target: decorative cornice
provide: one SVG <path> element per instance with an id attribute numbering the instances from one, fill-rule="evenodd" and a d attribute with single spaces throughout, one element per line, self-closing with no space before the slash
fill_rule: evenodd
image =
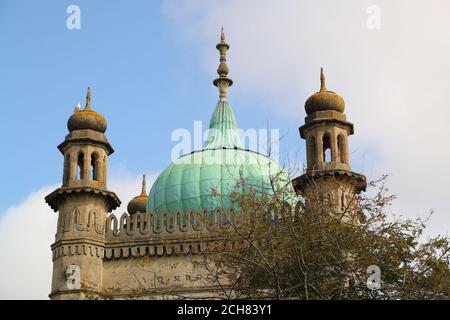
<path id="1" fill-rule="evenodd" d="M 104 245 L 94 244 L 96 243 L 88 240 L 80 240 L 82 239 L 72 242 L 68 241 L 61 241 L 57 242 L 52 245 L 52 261 L 64 256 L 68 256 L 81 255 L 95 257 L 100 258 L 104 258 L 105 252 Z"/>
<path id="2" fill-rule="evenodd" d="M 78 130 L 71 132 L 67 134 L 64 141 L 57 146 L 58 150 L 64 155 L 64 151 L 69 145 L 82 143 L 83 144 L 91 144 L 97 146 L 103 147 L 106 149 L 108 156 L 115 152 L 113 148 L 110 144 L 108 140 L 104 134 L 88 129 L 84 129 L 82 130 Z"/>
<path id="3" fill-rule="evenodd" d="M 347 177 L 355 180 L 355 184 L 356 192 L 359 193 L 366 190 L 367 185 L 366 178 L 364 175 L 347 170 L 316 170 L 304 174 L 292 180 L 293 185 L 296 190 L 301 190 L 315 180 L 325 177 Z"/>
<path id="4" fill-rule="evenodd" d="M 348 130 L 348 135 L 350 135 L 354 134 L 354 126 L 352 123 L 342 119 L 334 118 L 314 118 L 308 119 L 308 116 L 306 122 L 306 123 L 299 128 L 299 130 L 301 138 L 306 139 L 305 132 L 308 129 L 314 126 L 336 126 L 341 127 Z"/>
<path id="5" fill-rule="evenodd" d="M 133 258 L 148 256 L 157 257 L 177 255 L 197 254 L 205 250 L 203 242 L 197 241 L 185 241 L 167 240 L 163 243 L 159 239 L 158 242 L 154 241 L 150 241 L 146 244 L 136 245 L 131 244 L 119 246 L 106 245 L 104 259 L 110 260 L 124 258 Z"/>
<path id="6" fill-rule="evenodd" d="M 56 242 L 51 246 L 52 250 L 52 261 L 64 256 L 72 256 L 79 255 L 95 257 L 110 260 L 114 259 L 150 256 L 155 257 L 178 255 L 196 254 L 204 251 L 205 246 L 205 242 L 212 241 L 210 238 L 203 241 L 194 238 L 192 239 L 153 239 L 130 241 L 126 243 L 108 243 L 105 245 L 95 241 L 86 239 L 80 239 L 72 241 L 65 240 Z"/>
<path id="7" fill-rule="evenodd" d="M 160 214 L 156 214 L 153 210 L 148 213 L 142 213 L 138 212 L 131 215 L 127 213 L 122 214 L 119 218 L 112 214 L 106 219 L 106 233 L 107 241 L 113 241 L 116 239 L 126 240 L 144 236 L 149 238 L 154 237 L 161 237 L 161 235 L 168 235 L 180 233 L 199 233 L 203 230 L 212 228 L 215 226 L 229 227 L 230 223 L 235 224 L 240 223 L 239 219 L 239 215 L 234 208 L 225 209 L 221 207 L 218 207 L 211 212 L 207 207 L 200 212 L 190 209 L 185 212 L 180 209 L 170 212 L 165 210 Z"/>
<path id="8" fill-rule="evenodd" d="M 108 205 L 107 212 L 110 212 L 120 206 L 121 202 L 115 193 L 110 191 L 89 187 L 60 187 L 45 197 L 45 200 L 54 211 L 57 212 L 60 205 L 66 196 L 71 194 L 82 193 L 89 193 L 104 196 L 106 200 Z"/>

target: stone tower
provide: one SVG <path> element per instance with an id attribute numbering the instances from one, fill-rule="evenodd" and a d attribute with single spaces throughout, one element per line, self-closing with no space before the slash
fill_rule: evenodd
<path id="1" fill-rule="evenodd" d="M 307 165 L 306 172 L 293 180 L 294 189 L 305 198 L 307 202 L 312 199 L 330 202 L 335 213 L 344 213 L 351 208 L 356 194 L 366 190 L 366 181 L 365 176 L 351 171 L 349 152 L 348 137 L 354 133 L 353 123 L 348 122 L 344 113 L 345 105 L 343 98 L 331 91 L 327 91 L 323 69 L 321 69 L 321 86 L 320 91 L 312 95 L 305 103 L 306 116 L 304 125 L 299 128 L 301 138 L 306 140 Z"/>
<path id="2" fill-rule="evenodd" d="M 88 89 L 84 111 L 77 105 L 67 124 L 69 133 L 58 147 L 64 158 L 64 165 L 62 186 L 51 193 L 45 199 L 52 209 L 58 213 L 58 221 L 54 244 L 51 246 L 52 250 L 53 269 L 51 299 L 71 299 L 94 298 L 101 292 L 102 280 L 103 260 L 105 248 L 105 225 L 107 214 L 119 206 L 121 202 L 114 193 L 107 190 L 107 163 L 108 157 L 114 151 L 104 134 L 107 127 L 106 119 L 100 114 L 92 110 L 91 105 L 90 87 Z"/>

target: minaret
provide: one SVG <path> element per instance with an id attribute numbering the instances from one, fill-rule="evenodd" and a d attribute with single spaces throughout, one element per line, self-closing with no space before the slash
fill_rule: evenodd
<path id="1" fill-rule="evenodd" d="M 90 87 L 88 89 L 84 111 L 77 107 L 67 123 L 69 133 L 58 147 L 64 158 L 64 165 L 62 186 L 51 193 L 45 199 L 52 209 L 58 213 L 57 231 L 55 237 L 55 243 L 51 246 L 53 255 L 53 270 L 51 299 L 74 299 L 95 298 L 101 293 L 102 285 L 102 267 L 105 244 L 105 225 L 107 214 L 119 206 L 121 202 L 114 193 L 107 190 L 107 164 L 108 156 L 114 152 L 112 148 L 104 134 L 107 127 L 106 119 L 100 114 L 92 110 Z"/>
<path id="2" fill-rule="evenodd" d="M 308 203 L 308 199 L 323 200 L 330 201 L 336 213 L 344 213 L 350 209 L 355 199 L 355 195 L 366 189 L 366 181 L 365 176 L 351 171 L 348 142 L 348 137 L 354 133 L 353 124 L 347 121 L 344 113 L 345 105 L 343 98 L 326 88 L 325 76 L 322 68 L 320 78 L 321 84 L 320 91 L 311 96 L 305 103 L 306 116 L 304 125 L 299 128 L 301 138 L 306 140 L 307 165 L 306 172 L 293 180 L 294 187 L 298 193 L 304 196 Z"/>

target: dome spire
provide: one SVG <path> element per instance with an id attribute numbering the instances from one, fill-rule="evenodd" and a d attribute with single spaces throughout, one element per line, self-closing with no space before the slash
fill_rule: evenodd
<path id="1" fill-rule="evenodd" d="M 215 46 L 220 53 L 220 61 L 219 66 L 217 70 L 219 77 L 214 80 L 213 83 L 219 90 L 219 96 L 221 101 L 226 101 L 227 97 L 228 87 L 232 85 L 233 81 L 228 78 L 229 69 L 227 63 L 226 55 L 228 48 L 229 50 L 229 45 L 225 41 L 225 35 L 222 26 L 221 31 L 220 42 Z"/>
<path id="2" fill-rule="evenodd" d="M 86 97 L 86 101 L 85 110 L 92 110 L 91 107 L 91 95 L 90 86 L 88 86 L 87 94 Z"/>
<path id="3" fill-rule="evenodd" d="M 141 195 L 145 196 L 147 195 L 146 188 L 146 177 L 144 173 L 143 175 L 142 184 L 142 188 Z"/>
<path id="4" fill-rule="evenodd" d="M 220 38 L 220 42 L 216 47 L 220 53 L 220 63 L 217 72 L 219 77 L 214 80 L 213 83 L 219 90 L 219 100 L 211 118 L 207 140 L 205 142 L 203 146 L 204 149 L 226 148 L 243 148 L 239 137 L 236 121 L 232 110 L 227 100 L 227 95 L 228 87 L 232 85 L 233 81 L 228 78 L 229 70 L 226 61 L 226 53 L 230 46 L 225 41 L 225 35 L 222 26 Z"/>
<path id="5" fill-rule="evenodd" d="M 323 68 L 319 69 L 321 70 L 320 77 L 321 85 L 320 92 L 324 92 L 327 91 L 325 81 L 325 77 L 324 73 Z"/>

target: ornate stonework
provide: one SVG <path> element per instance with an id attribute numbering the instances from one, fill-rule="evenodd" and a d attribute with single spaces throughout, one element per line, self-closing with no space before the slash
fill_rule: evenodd
<path id="1" fill-rule="evenodd" d="M 230 216 L 234 223 L 239 223 L 237 213 L 232 209 L 215 208 L 193 209 L 186 208 L 170 211 L 154 212 L 149 203 L 144 179 L 141 194 L 130 201 L 127 212 L 118 217 L 110 213 L 122 203 L 115 194 L 107 189 L 107 159 L 114 151 L 104 134 L 107 126 L 106 119 L 92 109 L 89 88 L 84 109 L 76 108 L 68 123 L 69 134 L 58 147 L 64 157 L 63 177 L 62 186 L 47 196 L 46 201 L 58 215 L 57 229 L 52 249 L 53 270 L 51 299 L 115 299 L 132 298 L 165 299 L 195 298 L 214 299 L 222 297 L 220 287 L 209 277 L 202 260 L 205 247 L 217 240 L 211 231 L 213 226 L 230 227 Z M 347 136 L 353 134 L 353 125 L 347 121 L 343 113 L 345 104 L 342 98 L 326 90 L 323 71 L 321 77 L 321 91 L 309 98 L 306 107 L 308 115 L 300 131 L 301 137 L 307 140 L 307 172 L 292 181 L 295 189 L 301 196 L 316 189 L 322 194 L 341 200 L 336 203 L 338 210 L 344 202 L 346 195 L 358 193 L 365 189 L 365 177 L 350 170 Z M 219 88 L 220 104 L 227 106 L 213 118 L 218 128 L 236 126 L 227 100 L 227 89 L 233 83 L 228 77 L 226 54 L 228 47 L 222 30 L 221 41 L 217 46 L 220 52 L 219 77 L 213 82 Z M 236 147 L 239 141 L 234 137 L 230 140 L 231 152 L 250 152 Z M 327 160 L 326 149 L 332 150 Z M 223 121 L 226 111 L 230 115 Z M 215 143 L 217 139 L 209 139 Z"/>

